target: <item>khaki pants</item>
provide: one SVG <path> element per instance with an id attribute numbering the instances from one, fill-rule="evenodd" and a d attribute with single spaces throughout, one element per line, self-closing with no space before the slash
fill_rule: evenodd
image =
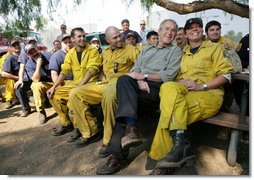
<path id="1" fill-rule="evenodd" d="M 60 118 L 61 125 L 66 126 L 71 125 L 72 123 L 69 117 L 69 113 L 68 115 L 69 109 L 69 103 L 68 105 L 69 97 L 69 90 L 75 87 L 77 85 L 74 85 L 72 81 L 65 81 L 63 86 L 61 86 L 55 90 L 53 97 L 53 99 L 50 99 L 50 103 L 53 107 L 59 116 Z M 77 127 L 76 123 L 73 123 L 75 129 Z"/>
<path id="2" fill-rule="evenodd" d="M 100 103 L 102 107 L 104 116 L 104 123 L 103 121 L 104 131 L 103 144 L 107 145 L 111 137 L 113 128 L 115 124 L 115 118 L 116 104 L 117 106 L 116 99 L 116 83 L 95 84 L 97 83 L 93 82 L 87 84 L 82 87 L 72 90 L 69 96 L 69 104 L 71 108 L 72 106 L 73 112 L 73 117 L 75 120 L 81 133 L 84 138 L 88 138 L 94 135 L 98 132 L 98 128 L 95 119 L 90 111 L 90 106 L 96 105 Z"/>
<path id="3" fill-rule="evenodd" d="M 208 91 L 203 91 L 189 92 L 184 86 L 179 83 L 173 82 L 167 82 L 162 85 L 160 91 L 160 99 L 161 97 L 160 106 L 161 114 L 157 128 L 156 133 L 153 140 L 149 155 L 153 159 L 158 160 L 166 156 L 171 149 L 173 145 L 172 139 L 170 136 L 169 131 L 174 130 L 186 130 L 188 125 L 196 121 L 205 119 L 214 115 L 218 112 L 222 104 L 223 97 L 217 97 Z"/>
<path id="4" fill-rule="evenodd" d="M 39 112 L 45 109 L 44 108 L 45 101 L 47 97 L 46 95 L 46 91 L 52 87 L 53 83 L 51 82 L 34 82 L 31 84 L 31 88 L 33 92 L 33 95 L 34 99 L 37 112 Z"/>

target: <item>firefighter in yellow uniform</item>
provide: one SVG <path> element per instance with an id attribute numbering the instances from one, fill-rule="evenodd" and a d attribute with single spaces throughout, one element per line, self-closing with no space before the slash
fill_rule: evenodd
<path id="1" fill-rule="evenodd" d="M 187 125 L 197 121 L 205 119 L 214 115 L 218 112 L 222 104 L 224 92 L 222 85 L 231 79 L 230 73 L 233 69 L 227 57 L 224 57 L 223 50 L 220 45 L 209 41 L 202 41 L 203 29 L 202 30 L 203 24 L 201 18 L 192 18 L 187 20 L 184 29 L 190 44 L 184 47 L 180 71 L 177 77 L 177 82 L 167 82 L 162 85 L 160 91 L 160 107 L 161 113 L 155 136 L 151 147 L 149 155 L 152 159 L 159 160 L 156 165 L 155 169 L 175 168 L 180 166 L 193 158 L 194 156 L 191 152 L 190 142 L 187 139 L 186 135 Z"/>
<path id="2" fill-rule="evenodd" d="M 3 78 L 1 74 L 2 72 L 2 66 L 6 57 L 10 54 L 7 52 L 7 53 L 3 55 L 0 59 L 0 85 L 4 85 L 5 83 L 5 78 Z M 0 101 L 3 101 L 4 99 L 4 98 L 1 91 L 0 92 Z M 5 93 L 6 95 L 6 92 Z"/>
<path id="3" fill-rule="evenodd" d="M 70 92 L 69 98 L 69 102 L 73 109 L 73 117 L 77 123 L 82 136 L 75 142 L 74 147 L 83 147 L 91 143 L 100 139 L 97 125 L 95 119 L 92 115 L 90 109 L 91 106 L 101 103 L 102 108 L 104 116 L 104 123 L 103 121 L 104 129 L 103 146 L 99 153 L 100 156 L 105 156 L 109 154 L 106 148 L 110 139 L 115 122 L 115 112 L 117 104 L 116 101 L 116 82 L 118 77 L 125 74 L 130 71 L 133 66 L 138 54 L 137 50 L 132 46 L 128 44 L 125 44 L 121 38 L 120 31 L 116 27 L 110 26 L 105 30 L 106 39 L 109 44 L 109 46 L 104 49 L 102 53 L 103 73 L 103 78 L 101 82 L 87 84 L 84 86 L 74 90 Z"/>
<path id="4" fill-rule="evenodd" d="M 7 109 L 11 109 L 9 108 L 13 107 L 13 101 L 15 97 L 15 92 L 14 85 L 15 81 L 12 79 L 8 79 L 1 77 L 0 78 L 0 84 L 4 84 L 5 86 L 5 100 L 7 103 L 5 108 Z M 6 57 L 9 56 L 10 52 L 8 52 L 2 56 L 0 60 L 0 74 L 2 70 L 2 66 Z M 0 100 L 3 100 L 4 99 L 0 90 Z"/>
<path id="5" fill-rule="evenodd" d="M 226 45 L 231 48 L 235 49 L 234 44 L 235 43 L 231 40 L 227 38 L 221 36 L 221 24 L 217 21 L 213 20 L 209 22 L 208 22 L 205 27 L 205 31 L 207 36 L 207 39 L 213 42 L 221 44 Z"/>
<path id="6" fill-rule="evenodd" d="M 96 81 L 99 79 L 98 76 L 100 70 L 101 64 L 102 66 L 100 56 L 97 49 L 92 46 L 85 41 L 85 31 L 81 28 L 74 28 L 71 32 L 71 39 L 74 43 L 74 47 L 66 54 L 64 62 L 61 66 L 61 71 L 56 81 L 52 87 L 47 91 L 47 95 L 50 100 L 51 104 L 60 117 L 60 125 L 52 130 L 51 134 L 55 136 L 59 136 L 64 134 L 73 130 L 73 125 L 76 130 L 77 128 L 76 123 L 71 121 L 68 113 L 72 108 L 68 105 L 69 97 L 69 93 L 71 89 L 79 87 L 89 82 Z M 72 138 L 66 141 L 71 142 L 78 138 L 79 132 L 74 132 Z M 73 75 L 73 80 L 64 81 L 65 79 L 71 72 Z M 61 87 L 60 85 L 64 83 Z M 74 137 L 75 133 L 77 135 Z"/>

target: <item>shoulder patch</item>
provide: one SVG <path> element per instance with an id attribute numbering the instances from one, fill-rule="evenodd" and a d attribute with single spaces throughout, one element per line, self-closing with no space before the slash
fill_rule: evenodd
<path id="1" fill-rule="evenodd" d="M 241 47 L 242 47 L 242 43 L 239 43 L 236 49 L 237 52 L 240 51 Z"/>

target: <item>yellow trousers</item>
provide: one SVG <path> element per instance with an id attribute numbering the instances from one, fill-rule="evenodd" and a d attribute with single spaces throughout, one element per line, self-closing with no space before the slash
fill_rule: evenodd
<path id="1" fill-rule="evenodd" d="M 188 125 L 196 121 L 205 119 L 214 115 L 218 112 L 222 104 L 223 97 L 218 97 L 211 93 L 210 90 L 206 91 L 195 91 L 189 92 L 184 86 L 179 83 L 173 82 L 167 82 L 162 85 L 160 89 L 160 110 L 161 112 L 159 121 L 149 154 L 152 159 L 158 160 L 166 156 L 173 146 L 173 142 L 171 137 L 168 131 L 175 130 L 186 130 Z"/>
<path id="2" fill-rule="evenodd" d="M 5 83 L 5 79 L 3 77 L 2 78 L 0 74 L 0 85 L 4 85 Z M 3 100 L 4 98 L 0 89 L 0 100 Z"/>
<path id="3" fill-rule="evenodd" d="M 74 126 L 74 128 L 78 128 L 74 120 L 72 123 L 69 117 L 69 109 L 71 109 L 68 102 L 69 100 L 69 90 L 75 87 L 77 85 L 74 85 L 72 81 L 67 81 L 69 80 L 65 81 L 63 86 L 58 87 L 55 91 L 53 98 L 54 99 L 50 99 L 50 103 L 57 113 L 60 118 L 61 125 L 66 126 L 73 124 Z"/>
<path id="4" fill-rule="evenodd" d="M 104 127 L 104 131 L 103 144 L 107 145 L 111 137 L 113 128 L 115 124 L 115 113 L 117 104 L 116 101 L 116 83 L 96 84 L 94 81 L 76 89 L 73 89 L 69 96 L 69 101 L 70 105 L 73 109 L 73 117 L 75 120 L 81 133 L 84 138 L 88 138 L 94 135 L 99 131 L 97 126 L 95 117 L 91 114 L 90 110 L 90 106 L 96 105 L 101 103 L 103 111 L 104 117 L 103 125 Z"/>
<path id="5" fill-rule="evenodd" d="M 6 101 L 10 101 L 14 99 L 15 97 L 15 91 L 14 87 L 15 81 L 11 79 L 5 79 L 5 97 Z"/>
<path id="6" fill-rule="evenodd" d="M 39 112 L 43 110 L 44 110 L 44 106 L 46 98 L 47 98 L 46 93 L 46 91 L 52 87 L 53 83 L 51 82 L 34 82 L 31 84 L 31 88 L 33 92 L 33 95 L 34 99 L 37 112 Z"/>

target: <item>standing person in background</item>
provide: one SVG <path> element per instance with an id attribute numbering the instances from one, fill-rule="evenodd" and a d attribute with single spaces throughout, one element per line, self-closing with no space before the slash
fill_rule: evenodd
<path id="1" fill-rule="evenodd" d="M 58 35 L 56 39 L 57 39 L 60 43 L 62 39 L 65 34 L 67 34 L 67 26 L 64 24 L 63 23 L 60 27 L 61 31 L 61 34 Z"/>
<path id="2" fill-rule="evenodd" d="M 123 31 L 121 34 L 121 38 L 125 41 L 126 37 L 127 39 L 127 35 L 129 32 L 133 33 L 136 40 L 136 43 L 140 43 L 142 46 L 142 39 L 140 35 L 135 31 L 129 29 L 130 25 L 129 20 L 127 19 L 123 19 L 125 20 L 122 20 L 121 24 Z"/>
<path id="3" fill-rule="evenodd" d="M 145 45 L 147 42 L 147 33 L 150 31 L 146 29 L 146 24 L 144 20 L 141 20 L 140 23 L 140 30 L 139 35 L 141 36 L 142 40 L 142 45 Z"/>
<path id="4" fill-rule="evenodd" d="M 177 44 L 177 46 L 181 48 L 183 51 L 183 49 L 187 43 L 186 34 L 185 36 L 184 28 L 183 27 L 179 27 L 177 33 L 175 40 L 176 40 Z"/>
<path id="5" fill-rule="evenodd" d="M 49 52 L 53 53 L 61 49 L 61 41 L 60 41 L 57 39 L 53 41 L 53 49 Z M 69 34 L 64 34 L 63 37 L 66 35 L 67 35 Z"/>

